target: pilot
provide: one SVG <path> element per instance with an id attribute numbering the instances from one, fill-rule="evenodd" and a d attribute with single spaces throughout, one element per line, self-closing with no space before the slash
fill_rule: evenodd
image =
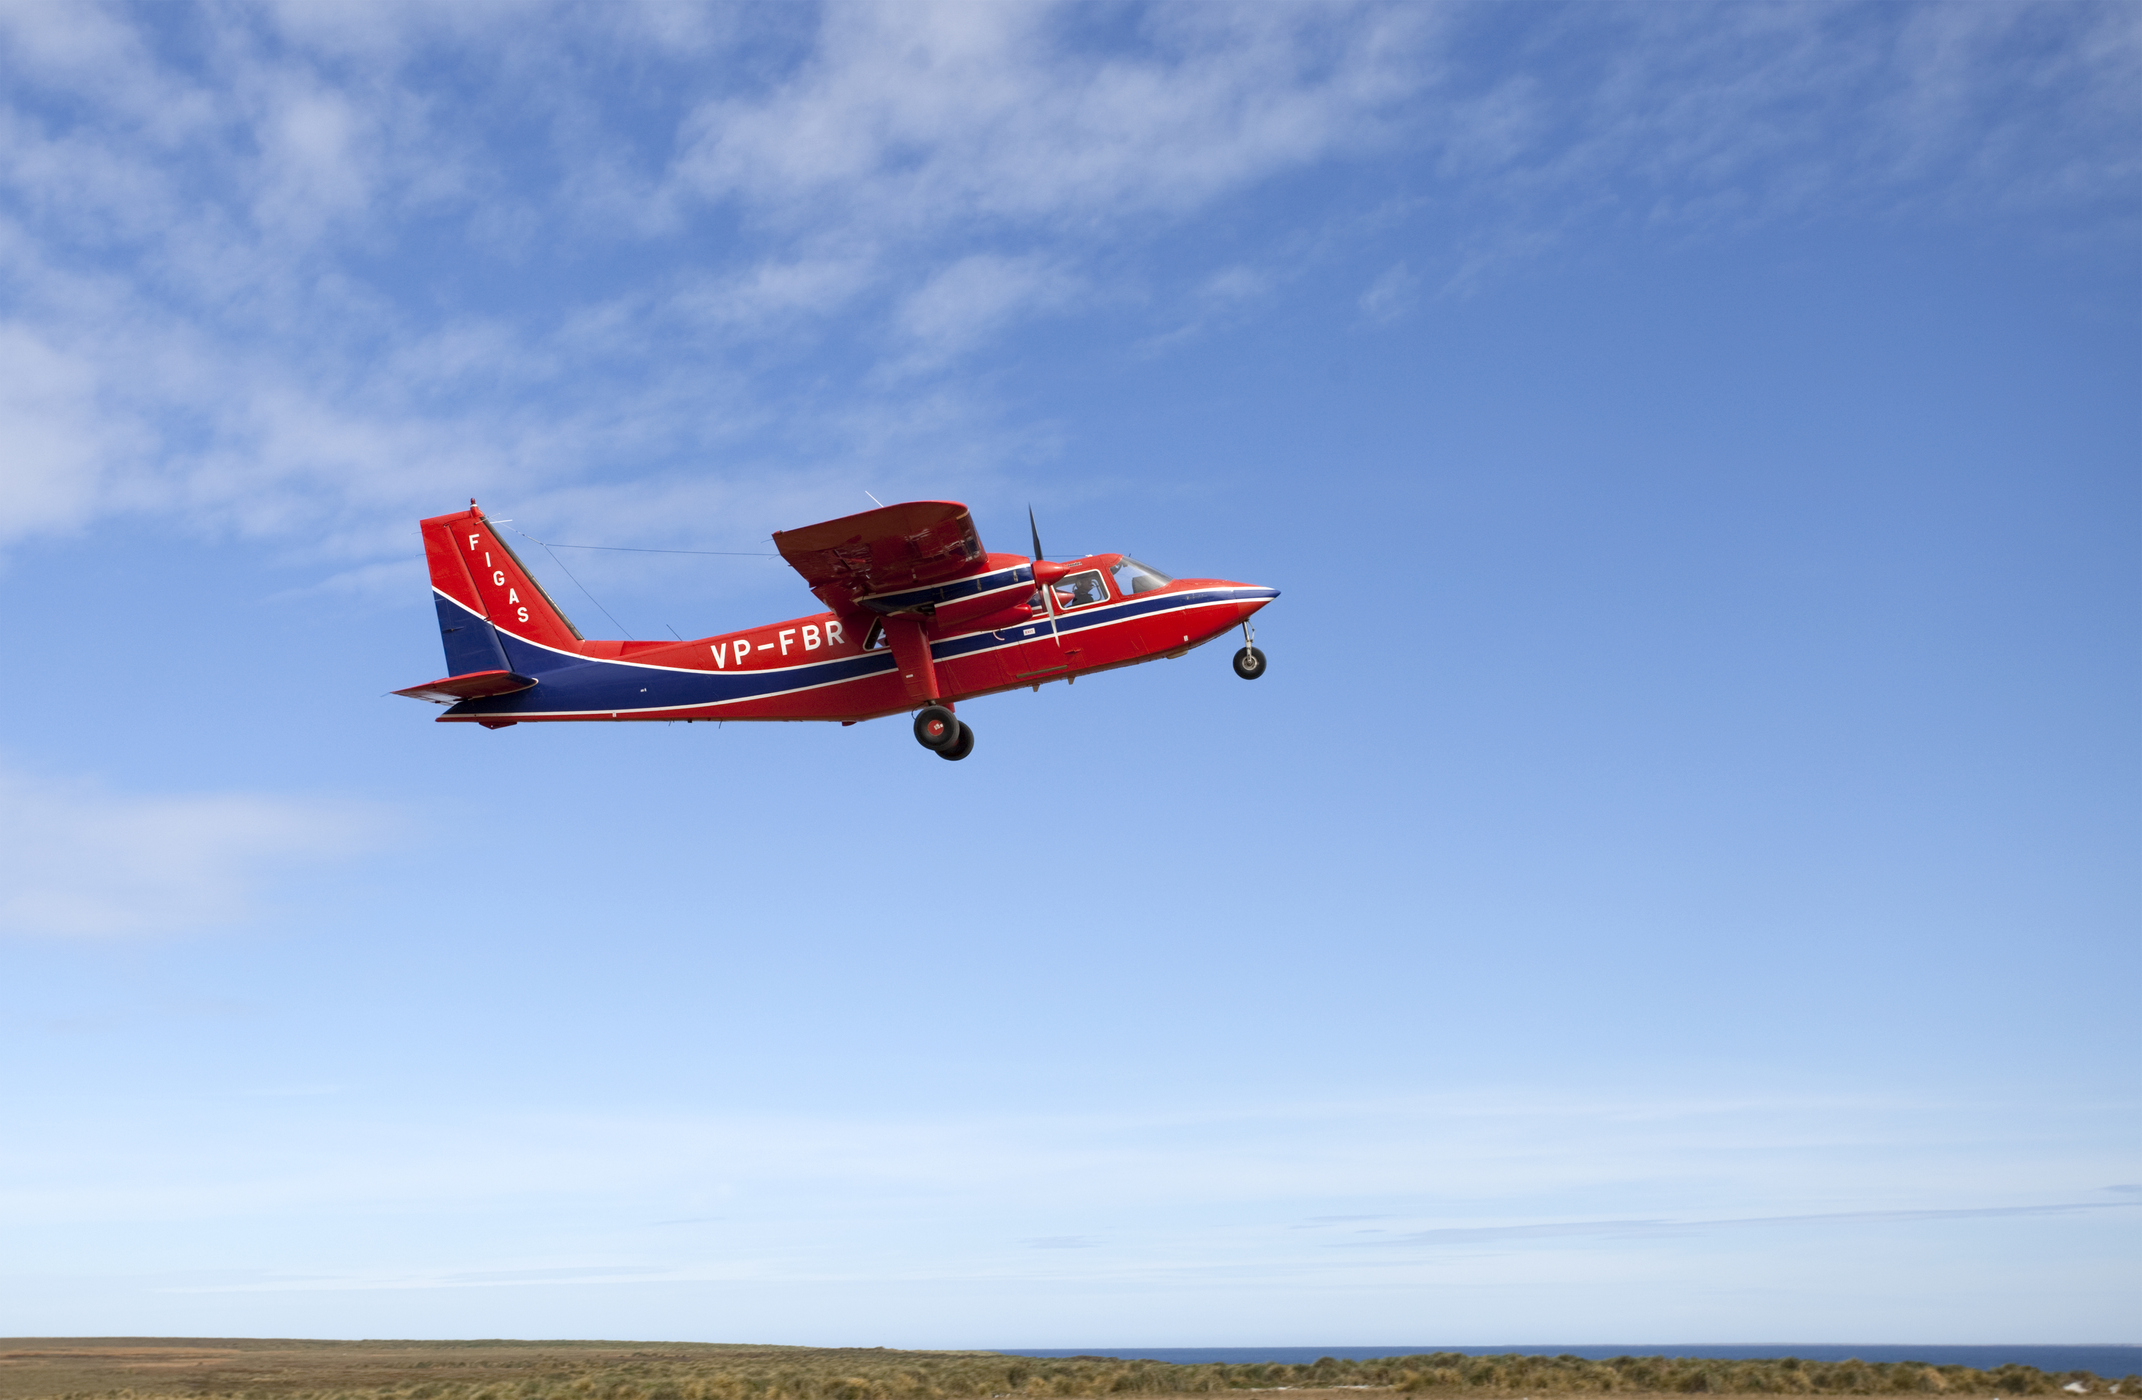
<path id="1" fill-rule="evenodd" d="M 1074 607 L 1082 606 L 1097 601 L 1094 592 L 1094 585 L 1097 575 L 1086 574 L 1078 577 L 1074 582 L 1072 599 L 1069 606 Z"/>

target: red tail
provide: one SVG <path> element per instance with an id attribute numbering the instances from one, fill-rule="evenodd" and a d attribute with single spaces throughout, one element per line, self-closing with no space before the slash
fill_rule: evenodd
<path id="1" fill-rule="evenodd" d="M 421 523 L 432 583 L 437 590 L 511 636 L 570 653 L 578 653 L 582 637 L 473 503 L 468 510 L 425 519 Z"/>

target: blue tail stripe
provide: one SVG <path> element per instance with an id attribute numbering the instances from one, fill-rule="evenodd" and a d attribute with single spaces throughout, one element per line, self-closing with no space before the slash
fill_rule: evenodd
<path id="1" fill-rule="evenodd" d="M 434 598 L 441 634 L 448 676 L 509 669 L 494 628 L 489 622 L 435 593 Z"/>

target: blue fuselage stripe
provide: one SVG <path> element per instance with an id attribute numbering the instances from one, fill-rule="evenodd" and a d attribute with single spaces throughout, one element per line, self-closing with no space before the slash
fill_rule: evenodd
<path id="1" fill-rule="evenodd" d="M 538 685 L 512 694 L 462 701 L 446 712 L 457 717 L 629 712 L 720 705 L 859 680 L 892 672 L 896 665 L 889 649 L 767 670 L 703 671 L 639 665 L 628 661 L 575 657 L 524 641 L 500 628 L 496 631 L 511 670 L 537 678 Z M 1070 634 L 1158 612 L 1276 596 L 1273 590 L 1258 588 L 1213 588 L 1184 593 L 1162 593 L 1083 608 L 1057 617 L 1057 635 Z M 932 660 L 943 661 L 1037 641 L 1049 635 L 1046 617 L 1018 627 L 966 634 L 932 642 Z"/>
<path id="2" fill-rule="evenodd" d="M 861 605 L 885 613 L 905 611 L 931 606 L 1031 583 L 1033 578 L 1030 566 L 1020 566 L 931 587 L 890 594 L 867 596 L 858 600 Z"/>

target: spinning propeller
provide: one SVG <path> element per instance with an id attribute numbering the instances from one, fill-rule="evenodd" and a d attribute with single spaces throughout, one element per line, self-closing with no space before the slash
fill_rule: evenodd
<path id="1" fill-rule="evenodd" d="M 1033 509 L 1030 503 L 1029 509 L 1030 527 L 1033 550 L 1033 570 L 1036 584 L 1043 598 L 1045 609 L 1048 614 L 1053 638 L 1061 650 L 1061 639 L 1056 620 L 1056 611 L 1052 585 L 1054 578 L 1044 582 L 1042 575 L 1044 556 Z"/>

